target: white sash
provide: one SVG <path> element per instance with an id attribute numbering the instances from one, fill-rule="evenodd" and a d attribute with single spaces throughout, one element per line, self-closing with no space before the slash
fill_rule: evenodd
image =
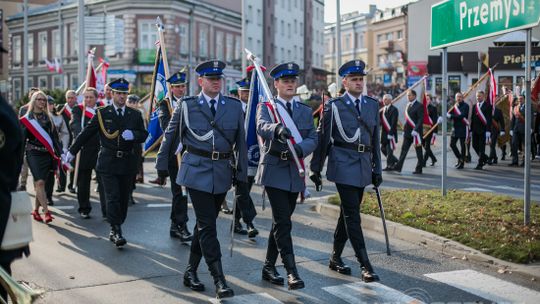
<path id="1" fill-rule="evenodd" d="M 283 104 L 281 102 L 277 102 L 275 103 L 280 105 L 277 109 L 280 116 L 282 120 L 282 123 L 290 130 L 293 137 L 296 143 L 301 143 L 303 140 L 296 125 Z M 273 120 L 274 120 L 273 115 L 270 115 L 272 119 Z"/>
<path id="2" fill-rule="evenodd" d="M 475 107 L 476 109 L 476 113 L 477 115 L 485 126 L 487 126 L 487 120 L 480 108 L 479 103 L 476 103 Z"/>

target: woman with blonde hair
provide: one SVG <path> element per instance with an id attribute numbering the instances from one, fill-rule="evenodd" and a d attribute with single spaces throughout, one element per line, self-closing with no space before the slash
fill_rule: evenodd
<path id="1" fill-rule="evenodd" d="M 37 221 L 43 221 L 38 208 L 42 207 L 45 215 L 44 219 L 46 223 L 52 222 L 53 218 L 47 206 L 47 198 L 45 188 L 45 184 L 48 174 L 55 170 L 59 157 L 61 149 L 59 143 L 58 134 L 54 125 L 47 106 L 48 96 L 42 91 L 38 91 L 33 94 L 29 103 L 28 112 L 20 119 L 23 129 L 26 159 L 34 180 L 34 186 L 36 195 L 35 208 L 32 214 L 33 218 Z"/>

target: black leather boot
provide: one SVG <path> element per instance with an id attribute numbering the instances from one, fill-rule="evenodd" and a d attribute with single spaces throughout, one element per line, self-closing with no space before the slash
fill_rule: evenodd
<path id="1" fill-rule="evenodd" d="M 368 257 L 367 252 L 365 249 L 361 249 L 358 254 L 358 260 L 361 266 L 362 271 L 361 276 L 362 280 L 367 283 L 372 282 L 378 281 L 380 280 L 379 276 L 375 273 L 371 265 Z"/>
<path id="2" fill-rule="evenodd" d="M 216 296 L 218 299 L 232 297 L 234 296 L 234 291 L 230 288 L 228 286 L 225 280 L 224 273 L 223 275 L 222 265 L 220 260 L 218 260 L 209 265 L 209 270 L 214 279 L 214 283 L 216 288 Z"/>
<path id="3" fill-rule="evenodd" d="M 188 228 L 186 223 L 180 225 L 178 225 L 178 228 L 179 238 L 181 242 L 187 242 L 192 241 L 192 235 Z"/>
<path id="4" fill-rule="evenodd" d="M 236 233 L 242 235 L 246 235 L 248 234 L 247 230 L 245 230 L 239 220 L 235 220 L 234 225 L 234 233 Z"/>
<path id="5" fill-rule="evenodd" d="M 111 225 L 111 229 L 109 237 L 110 241 L 114 243 L 116 246 L 116 247 L 120 248 L 123 246 L 127 243 L 126 239 L 122 236 L 121 226 L 119 225 Z"/>
<path id="6" fill-rule="evenodd" d="M 304 281 L 299 277 L 295 263 L 295 259 L 293 254 L 289 254 L 283 257 L 282 256 L 284 265 L 288 274 L 287 279 L 288 277 L 288 289 L 291 290 L 301 289 L 305 287 Z"/>
<path id="7" fill-rule="evenodd" d="M 253 238 L 257 236 L 259 233 L 259 232 L 254 226 L 252 222 L 246 224 L 247 232 L 247 234 L 249 238 Z"/>
<path id="8" fill-rule="evenodd" d="M 275 265 L 275 260 L 273 264 L 271 261 L 266 260 L 263 267 L 262 272 L 262 279 L 268 281 L 273 284 L 278 285 L 284 285 L 284 278 L 278 273 L 276 268 Z"/>
<path id="9" fill-rule="evenodd" d="M 345 243 L 338 244 L 335 240 L 333 248 L 334 247 L 332 255 L 329 262 L 329 267 L 330 269 L 342 274 L 350 275 L 351 273 L 351 268 L 342 261 L 341 257 L 343 249 L 344 249 Z"/>
<path id="10" fill-rule="evenodd" d="M 202 256 L 191 253 L 189 259 L 188 265 L 185 272 L 183 282 L 185 286 L 195 291 L 204 291 L 205 287 L 199 280 L 197 274 L 197 270 Z"/>

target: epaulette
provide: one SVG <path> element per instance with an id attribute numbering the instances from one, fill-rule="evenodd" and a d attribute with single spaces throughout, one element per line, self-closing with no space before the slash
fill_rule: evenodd
<path id="1" fill-rule="evenodd" d="M 335 97 L 328 100 L 327 103 L 328 104 L 334 103 L 335 102 L 341 99 L 341 96 L 337 97 Z"/>
<path id="2" fill-rule="evenodd" d="M 223 96 L 226 98 L 231 100 L 236 101 L 240 103 L 242 101 L 239 99 L 234 97 L 228 96 Z"/>
<path id="3" fill-rule="evenodd" d="M 366 95 L 365 97 L 364 95 L 365 100 L 374 102 L 378 105 L 379 104 L 378 100 L 372 97 Z"/>
<path id="4" fill-rule="evenodd" d="M 296 104 L 302 105 L 311 109 L 311 108 L 312 107 L 307 104 L 301 101 L 296 100 Z"/>
<path id="5" fill-rule="evenodd" d="M 185 102 L 195 100 L 199 99 L 198 98 L 198 96 L 185 96 L 181 98 L 181 101 Z"/>

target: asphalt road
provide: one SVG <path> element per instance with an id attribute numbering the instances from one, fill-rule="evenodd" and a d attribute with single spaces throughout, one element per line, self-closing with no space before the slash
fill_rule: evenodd
<path id="1" fill-rule="evenodd" d="M 255 186 L 253 194 L 258 213 L 255 224 L 261 233 L 254 242 L 243 236 L 235 236 L 233 257 L 229 256 L 231 216 L 221 214 L 218 220 L 219 236 L 226 278 L 237 296 L 222 303 L 353 303 L 484 302 L 507 302 L 540 303 L 540 283 L 518 274 L 503 273 L 463 260 L 446 256 L 420 246 L 392 239 L 392 256 L 386 256 L 383 236 L 377 233 L 365 232 L 367 247 L 374 267 L 381 278 L 381 282 L 374 284 L 359 283 L 360 271 L 349 244 L 344 253 L 345 260 L 353 269 L 352 277 L 329 271 L 327 264 L 331 250 L 335 220 L 320 215 L 312 211 L 313 203 L 309 202 L 298 206 L 293 217 L 293 239 L 300 275 L 306 283 L 306 289 L 291 292 L 285 287 L 278 287 L 261 280 L 261 269 L 264 258 L 271 219 L 271 209 L 262 210 L 260 188 Z M 207 290 L 201 293 L 191 291 L 182 285 L 182 276 L 188 260 L 189 247 L 169 237 L 170 188 L 158 188 L 147 183 L 138 186 L 135 195 L 136 205 L 131 207 L 123 229 L 129 245 L 118 251 L 107 239 L 109 227 L 101 218 L 96 193 L 92 193 L 94 210 L 91 219 L 82 220 L 76 212 L 76 196 L 67 193 L 57 196 L 53 210 L 56 218 L 50 226 L 34 222 L 34 241 L 31 245 L 32 254 L 29 258 L 16 261 L 13 266 L 14 277 L 46 291 L 39 303 L 205 303 L 216 302 L 212 280 L 204 263 L 200 265 L 199 276 Z M 510 187 L 519 185 L 519 169 L 496 165 L 481 173 L 470 169 L 459 171 L 450 169 L 451 185 L 482 188 L 504 193 L 510 190 L 495 188 L 501 185 Z M 401 174 L 384 174 L 384 187 L 429 188 L 437 186 L 438 167 L 425 169 L 426 174 L 420 177 L 411 175 L 413 165 L 410 159 Z M 145 163 L 146 181 L 156 176 L 151 163 Z M 333 188 L 326 182 L 324 191 L 316 194 L 310 185 L 313 196 L 332 194 Z M 194 213 L 189 207 L 190 227 L 194 225 Z M 534 199 L 538 200 L 540 189 L 535 188 Z M 533 174 L 538 181 L 538 162 Z M 286 274 L 281 264 L 277 270 Z"/>

